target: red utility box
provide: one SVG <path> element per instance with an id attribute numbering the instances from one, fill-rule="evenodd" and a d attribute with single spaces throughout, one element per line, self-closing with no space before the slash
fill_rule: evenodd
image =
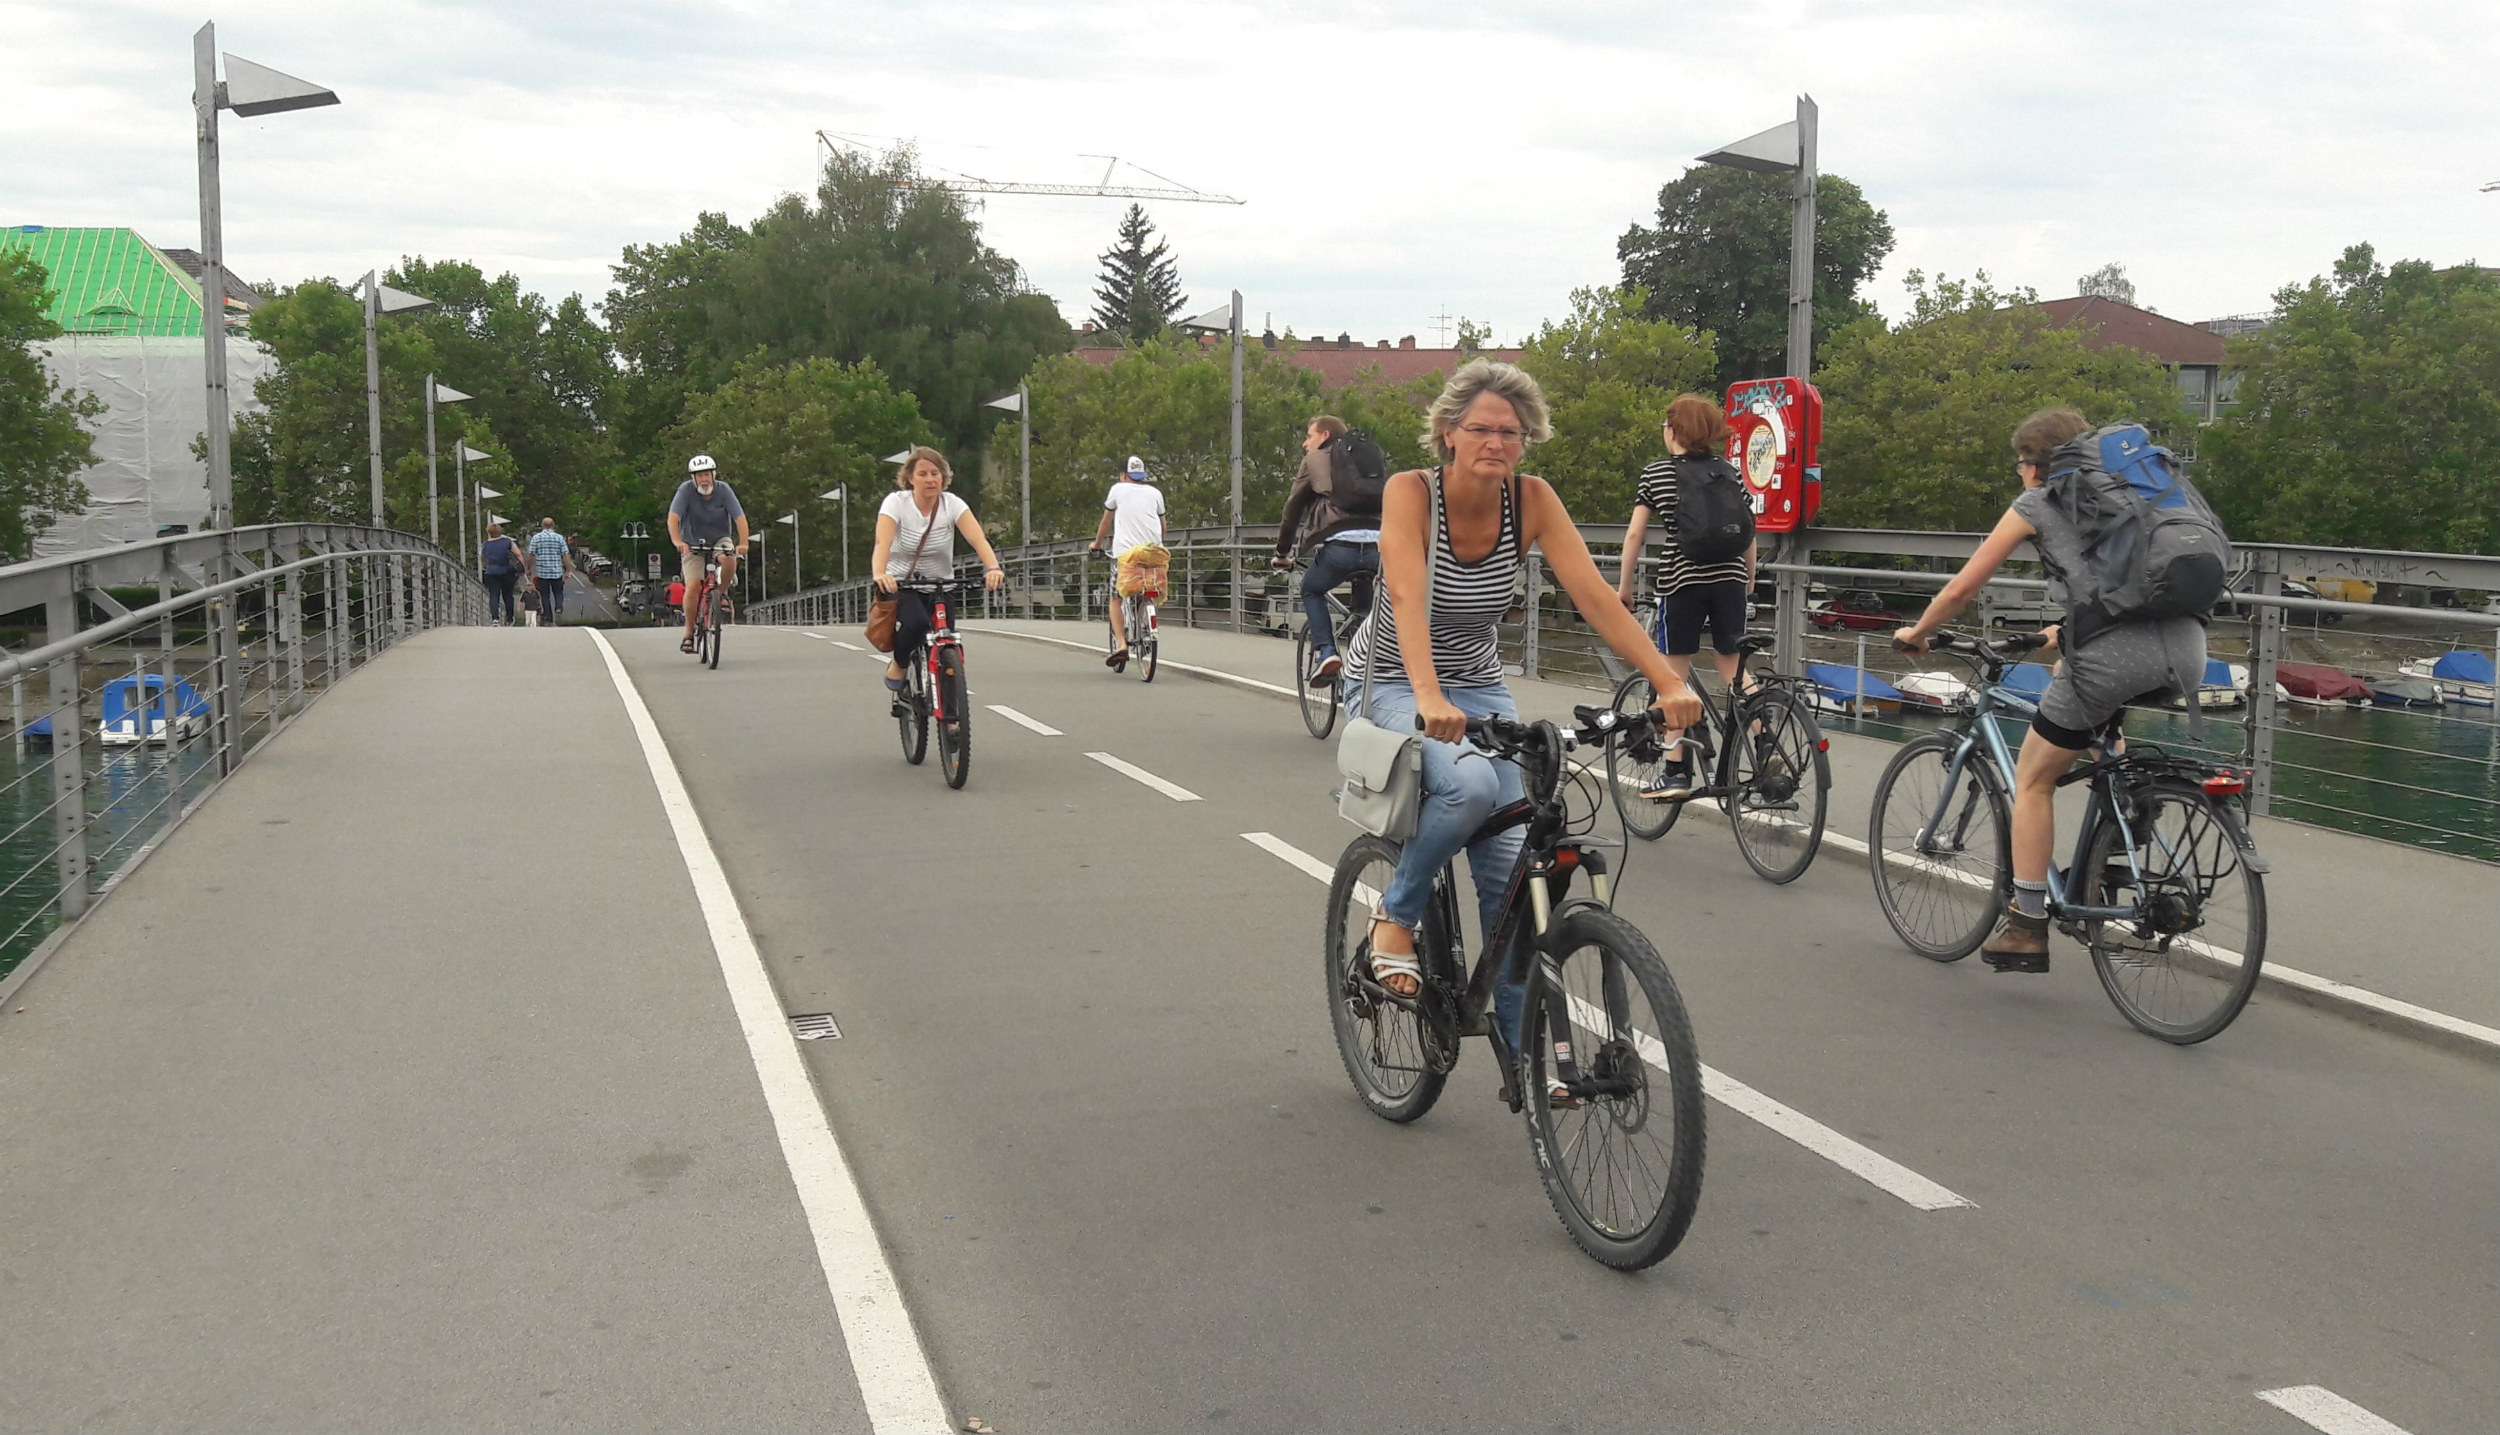
<path id="1" fill-rule="evenodd" d="M 1728 387 L 1725 404 L 1730 424 L 1727 458 L 1745 477 L 1759 532 L 1792 533 L 1810 524 L 1819 509 L 1821 493 L 1820 441 L 1823 403 L 1816 387 L 1794 376 L 1737 382 Z"/>

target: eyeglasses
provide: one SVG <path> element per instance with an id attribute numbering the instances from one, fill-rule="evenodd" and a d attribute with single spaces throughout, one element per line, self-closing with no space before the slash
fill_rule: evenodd
<path id="1" fill-rule="evenodd" d="M 1518 446 L 1523 444 L 1527 436 L 1523 430 L 1516 428 L 1466 424 L 1458 425 L 1458 430 L 1481 441 L 1494 442 L 1506 446 Z"/>
<path id="2" fill-rule="evenodd" d="M 2033 462 L 2026 460 L 2018 460 L 2014 466 L 2014 470 L 2019 478 L 2029 471 L 2037 467 Z"/>

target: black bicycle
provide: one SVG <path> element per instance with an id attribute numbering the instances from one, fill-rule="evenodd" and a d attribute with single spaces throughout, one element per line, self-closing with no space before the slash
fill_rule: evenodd
<path id="1" fill-rule="evenodd" d="M 1366 1105 L 1385 1120 L 1411 1123 L 1437 1103 L 1466 1036 L 1487 1036 L 1505 1075 L 1504 1095 L 1525 1120 L 1543 1189 L 1574 1242 L 1593 1259 L 1622 1270 L 1643 1269 L 1670 1254 L 1690 1227 L 1702 1183 L 1705 1137 L 1701 1068 L 1685 1007 L 1664 961 L 1638 928 L 1612 911 L 1604 854 L 1581 834 L 1595 823 L 1595 793 L 1585 817 L 1573 818 L 1565 784 L 1587 781 L 1565 759 L 1575 744 L 1604 742 L 1623 722 L 1617 713 L 1581 706 L 1569 735 L 1549 722 L 1469 720 L 1468 738 L 1491 757 L 1520 763 L 1527 796 L 1490 816 L 1469 842 L 1525 825 L 1526 841 L 1496 922 L 1471 972 L 1464 965 L 1457 882 L 1451 867 L 1440 872 L 1415 941 L 1422 982 L 1414 997 L 1397 996 L 1374 980 L 1370 943 L 1371 924 L 1400 857 L 1400 844 L 1369 834 L 1355 839 L 1338 862 L 1328 897 L 1325 966 L 1332 1025 L 1347 1074 Z M 1488 1007 L 1498 978 L 1526 982 L 1522 1051 L 1507 1051 Z M 1587 874 L 1589 896 L 1570 894 L 1578 874 Z"/>
<path id="2" fill-rule="evenodd" d="M 1768 637 L 1748 634 L 1738 642 L 1738 677 L 1716 704 L 1704 701 L 1704 720 L 1687 729 L 1680 744 L 1667 744 L 1654 728 L 1620 722 L 1605 751 L 1606 769 L 1614 801 L 1629 832 L 1654 841 L 1675 825 L 1687 801 L 1718 800 L 1745 860 L 1763 879 L 1782 885 L 1802 875 L 1818 852 L 1825 826 L 1831 781 L 1826 740 L 1814 716 L 1810 695 L 1802 681 L 1779 674 L 1749 672 L 1750 659 L 1774 646 Z M 1616 688 L 1611 707 L 1625 717 L 1647 711 L 1658 695 L 1647 679 L 1635 672 Z M 1697 781 L 1686 796 L 1672 799 L 1659 794 L 1675 745 L 1687 752 Z"/>
<path id="3" fill-rule="evenodd" d="M 1313 646 L 1307 618 L 1294 624 L 1294 684 L 1305 728 L 1316 739 L 1326 739 L 1334 729 L 1342 704 L 1342 680 L 1318 678 L 1318 667 L 1324 657 Z M 1358 571 L 1346 584 L 1347 598 L 1341 598 L 1335 589 L 1324 595 L 1339 653 L 1343 652 L 1359 624 L 1369 616 L 1376 584 L 1373 574 Z M 1288 592 L 1298 596 L 1305 563 L 1283 570 L 1289 573 Z"/>
<path id="4" fill-rule="evenodd" d="M 903 752 L 908 764 L 919 765 L 924 759 L 933 722 L 937 732 L 942 772 L 949 788 L 962 789 L 969 776 L 971 714 L 963 648 L 954 624 L 954 612 L 972 590 L 973 584 L 957 580 L 902 579 L 896 589 L 926 595 L 931 599 L 932 623 L 920 660 L 905 666 L 906 689 L 893 700 L 892 711 L 900 726 Z"/>
<path id="5" fill-rule="evenodd" d="M 2103 987 L 2124 1017 L 2146 1033 L 2180 1045 L 2204 1041 L 2231 1024 L 2252 993 L 2263 961 L 2267 922 L 2263 875 L 2269 870 L 2231 801 L 2245 790 L 2245 771 L 2121 741 L 2115 719 L 2101 732 L 2098 756 L 2069 770 L 2059 784 L 2087 783 L 2090 792 L 2069 867 L 2051 870 L 2047 912 L 2065 933 L 2085 943 Z M 1954 729 L 1926 734 L 1901 748 L 1878 781 L 1871 818 L 1870 869 L 1886 920 L 1911 949 L 1940 962 L 1959 960 L 1982 943 L 2011 898 L 2010 799 L 2017 767 L 1999 718 L 2029 720 L 2037 703 L 2002 686 L 2006 667 L 2044 644 L 2037 634 L 1983 642 L 1939 632 L 1929 650 L 1964 658 L 1982 678 L 1976 709 Z"/>

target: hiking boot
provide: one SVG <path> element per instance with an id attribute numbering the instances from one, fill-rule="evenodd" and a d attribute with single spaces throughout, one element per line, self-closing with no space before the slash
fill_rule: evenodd
<path id="1" fill-rule="evenodd" d="M 2039 974 L 2050 970 L 2047 943 L 2048 917 L 2031 916 L 2009 907 L 1996 930 L 1980 949 L 1987 965 L 1997 972 Z"/>

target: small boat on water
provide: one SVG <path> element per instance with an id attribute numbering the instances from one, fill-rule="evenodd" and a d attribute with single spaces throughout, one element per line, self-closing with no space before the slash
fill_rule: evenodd
<path id="1" fill-rule="evenodd" d="M 2277 668 L 2278 684 L 2294 703 L 2316 707 L 2368 707 L 2374 702 L 2370 688 L 2349 673 L 2328 665 L 2282 661 Z"/>
<path id="2" fill-rule="evenodd" d="M 2436 681 L 2428 678 L 2356 674 L 2371 691 L 2373 702 L 2378 706 L 2396 708 L 2435 708 L 2443 705 L 2445 700 Z"/>
<path id="3" fill-rule="evenodd" d="M 1901 704 L 1906 709 L 1952 714 L 1969 713 L 1975 706 L 1975 695 L 1969 684 L 1950 673 L 1931 671 L 1906 673 L 1892 681 L 1900 696 Z"/>
<path id="4" fill-rule="evenodd" d="M 164 694 L 164 680 L 162 674 L 117 677 L 106 684 L 101 695 L 101 720 L 98 727 L 100 741 L 107 746 L 133 746 L 145 743 L 163 744 L 168 741 L 168 708 Z M 177 677 L 174 683 L 172 740 L 185 740 L 207 732 L 211 708 L 187 680 Z"/>
<path id="5" fill-rule="evenodd" d="M 2005 671 L 2001 685 L 2012 692 L 2036 702 L 2046 691 L 2053 677 L 2053 670 L 2046 665 L 2026 662 L 2010 665 Z"/>
<path id="6" fill-rule="evenodd" d="M 2435 682 L 2446 701 L 2472 706 L 2489 707 L 2493 705 L 2495 668 L 2493 655 L 2475 650 L 2455 649 L 2434 660 L 2418 660 L 2400 665 L 2400 676 L 2426 679 Z"/>
<path id="7" fill-rule="evenodd" d="M 2209 658 L 2197 692 L 2198 705 L 2205 710 L 2234 708 L 2246 704 L 2250 679 L 2249 670 L 2244 666 Z M 2183 711 L 2187 705 L 2182 698 L 2172 697 L 2163 701 L 2162 706 Z"/>
<path id="8" fill-rule="evenodd" d="M 1806 663 L 1804 673 L 1815 685 L 1818 711 L 1861 715 L 1874 712 L 1898 712 L 1903 704 L 1904 694 L 1883 677 L 1856 667 L 1830 663 Z"/>

